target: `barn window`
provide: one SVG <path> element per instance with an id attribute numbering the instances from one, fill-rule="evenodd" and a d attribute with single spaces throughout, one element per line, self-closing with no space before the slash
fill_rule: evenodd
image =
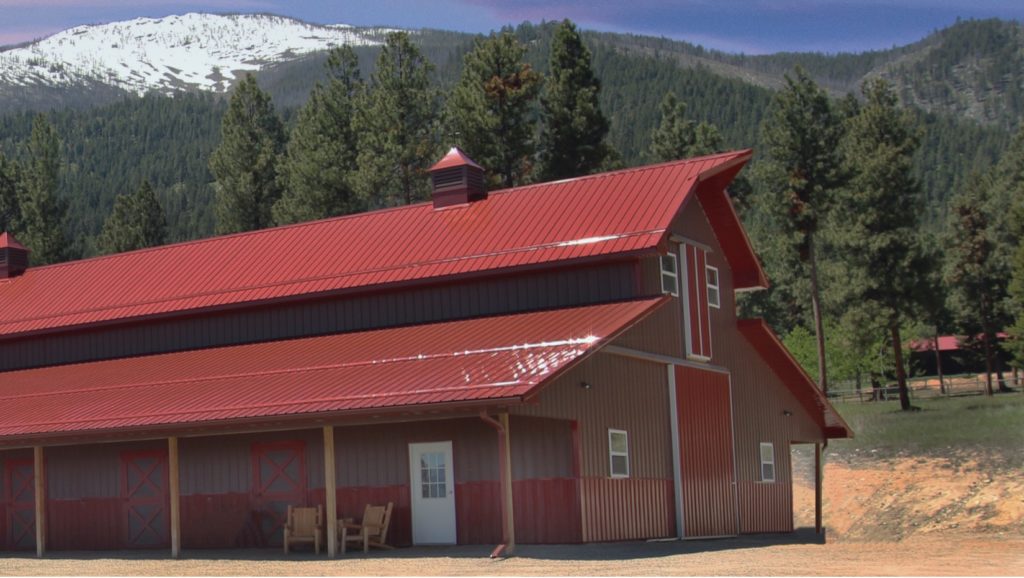
<path id="1" fill-rule="evenodd" d="M 707 290 L 707 294 L 708 306 L 716 308 L 720 308 L 720 293 L 718 269 L 712 266 L 706 266 Z"/>
<path id="2" fill-rule="evenodd" d="M 629 477 L 629 464 L 628 435 L 626 431 L 620 430 L 608 429 L 609 444 L 610 466 L 611 477 L 616 478 L 624 478 Z"/>
<path id="3" fill-rule="evenodd" d="M 676 256 L 674 252 L 670 252 L 670 254 L 660 258 L 661 266 L 661 276 L 662 292 L 677 296 L 679 295 L 678 270 L 678 264 Z"/>
<path id="4" fill-rule="evenodd" d="M 775 482 L 775 473 L 774 454 L 773 443 L 763 441 L 760 445 L 760 459 L 761 481 L 766 482 Z"/>

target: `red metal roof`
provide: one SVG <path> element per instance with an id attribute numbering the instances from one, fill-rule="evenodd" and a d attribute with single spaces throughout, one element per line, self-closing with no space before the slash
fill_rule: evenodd
<path id="1" fill-rule="evenodd" d="M 962 342 L 967 339 L 965 336 L 948 335 L 938 337 L 938 347 L 939 351 L 956 351 L 961 349 Z M 934 351 L 936 342 L 933 337 L 932 339 L 910 340 L 909 347 L 914 351 L 921 352 Z M 1004 332 L 1000 332 L 996 334 L 997 340 L 1003 340 L 1008 338 L 1008 334 Z M 982 339 L 981 334 L 976 339 Z"/>
<path id="2" fill-rule="evenodd" d="M 448 153 L 439 161 L 432 166 L 429 170 L 431 172 L 442 169 L 463 166 L 471 166 L 483 171 L 483 168 L 466 155 L 462 150 L 457 147 L 452 147 Z"/>
<path id="3" fill-rule="evenodd" d="M 0 337 L 129 319 L 280 299 L 301 295 L 365 289 L 386 284 L 421 281 L 551 263 L 664 250 L 669 225 L 700 183 L 737 171 L 750 157 L 750 151 L 740 151 L 494 192 L 485 200 L 437 212 L 427 203 L 36 268 L 10 280 L 0 280 Z M 751 267 L 761 270 L 753 253 L 733 263 L 747 245 L 722 243 L 739 281 L 759 278 L 745 271 Z M 724 225 L 736 215 L 714 210 L 708 214 L 720 237 L 735 234 Z"/>
<path id="4" fill-rule="evenodd" d="M 4 374 L 0 405 L 0 445 L 22 443 L 25 439 L 163 426 L 181 426 L 304 414 L 327 414 L 372 409 L 409 411 L 410 406 L 457 402 L 514 403 L 666 302 L 665 297 L 626 302 L 219 348 L 11 372 Z"/>
<path id="5" fill-rule="evenodd" d="M 27 250 L 13 235 L 7 232 L 2 232 L 4 233 L 0 233 L 0 249 L 6 248 L 10 248 L 23 250 Z"/>
<path id="6" fill-rule="evenodd" d="M 853 432 L 843 419 L 830 404 L 824 394 L 773 332 L 763 319 L 740 319 L 737 324 L 739 330 L 754 347 L 772 370 L 818 423 L 828 438 L 846 438 L 853 437 Z"/>

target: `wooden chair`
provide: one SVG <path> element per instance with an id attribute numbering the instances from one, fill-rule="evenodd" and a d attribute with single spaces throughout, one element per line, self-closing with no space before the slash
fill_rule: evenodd
<path id="1" fill-rule="evenodd" d="M 386 506 L 377 506 L 367 505 L 361 523 L 357 524 L 351 519 L 341 520 L 339 536 L 342 554 L 346 553 L 346 546 L 348 542 L 362 543 L 363 551 L 367 553 L 370 546 L 388 549 L 394 548 L 386 543 L 387 534 L 393 509 L 393 502 L 389 502 Z"/>
<path id="2" fill-rule="evenodd" d="M 298 507 L 288 506 L 286 523 L 284 527 L 284 550 L 285 554 L 289 553 L 290 544 L 294 542 L 312 542 L 316 553 L 319 554 L 323 527 L 323 506 L 311 507 Z"/>

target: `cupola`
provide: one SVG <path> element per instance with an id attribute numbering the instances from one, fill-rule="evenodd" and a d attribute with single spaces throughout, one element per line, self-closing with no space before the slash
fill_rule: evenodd
<path id="1" fill-rule="evenodd" d="M 484 169 L 476 163 L 457 147 L 453 147 L 443 158 L 429 169 L 431 175 L 433 204 L 435 209 L 459 205 L 463 205 L 486 199 L 487 195 L 484 176 Z"/>
<path id="2" fill-rule="evenodd" d="M 21 245 L 13 235 L 6 232 L 0 233 L 0 279 L 5 279 L 15 277 L 22 274 L 28 268 L 29 262 L 29 251 L 25 246 Z"/>

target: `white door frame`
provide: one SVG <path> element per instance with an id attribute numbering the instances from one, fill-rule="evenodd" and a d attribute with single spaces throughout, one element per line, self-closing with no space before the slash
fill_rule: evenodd
<path id="1" fill-rule="evenodd" d="M 456 525 L 454 467 L 451 441 L 438 441 L 440 442 L 409 443 L 410 503 L 411 507 L 413 544 L 455 544 L 457 540 Z M 423 482 L 424 466 L 428 468 L 427 475 L 429 487 L 425 487 Z M 431 456 L 426 464 L 421 464 L 421 458 L 425 453 Z"/>

